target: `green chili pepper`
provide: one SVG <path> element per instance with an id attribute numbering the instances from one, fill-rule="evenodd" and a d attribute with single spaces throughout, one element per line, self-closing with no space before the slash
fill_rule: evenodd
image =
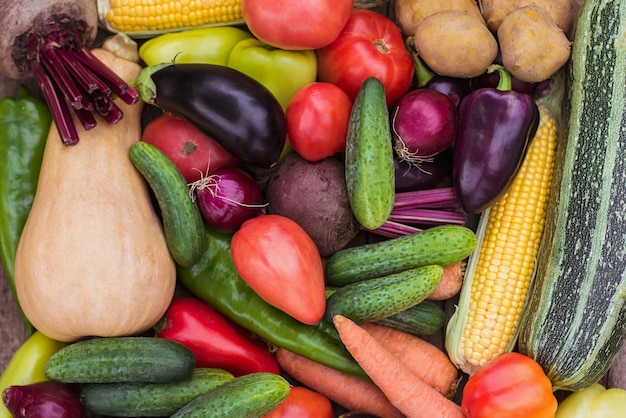
<path id="1" fill-rule="evenodd" d="M 17 245 L 33 201 L 37 185 L 44 147 L 51 123 L 51 114 L 46 105 L 41 101 L 29 95 L 23 86 L 19 91 L 17 97 L 5 97 L 0 100 L 0 154 L 4 160 L 0 167 L 0 256 L 10 288 L 15 296 L 14 271 L 14 262 Z M 31 333 L 35 330 L 24 316 L 25 324 Z"/>
<path id="2" fill-rule="evenodd" d="M 207 248 L 202 258 L 193 266 L 189 268 L 178 267 L 178 279 L 188 290 L 232 320 L 275 346 L 281 347 L 322 364 L 350 374 L 365 377 L 365 374 L 334 336 L 330 326 L 322 320 L 319 324 L 311 326 L 300 322 L 278 309 L 270 305 L 258 296 L 237 273 L 231 258 L 230 247 L 231 235 L 217 232 L 207 228 Z"/>
<path id="3" fill-rule="evenodd" d="M 66 343 L 53 340 L 36 330 L 18 349 L 14 354 L 4 371 L 0 377 L 0 393 L 9 386 L 18 385 L 25 385 L 49 380 L 44 373 L 44 367 L 49 358 L 55 353 L 68 344 Z M 0 402 L 0 418 L 11 418 L 12 416 L 8 409 Z"/>

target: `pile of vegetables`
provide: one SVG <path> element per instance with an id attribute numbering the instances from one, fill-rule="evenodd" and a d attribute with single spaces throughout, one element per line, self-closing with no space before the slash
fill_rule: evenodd
<path id="1" fill-rule="evenodd" d="M 626 390 L 603 380 L 626 337 L 623 326 L 609 318 L 624 316 L 617 273 L 611 290 L 597 288 L 603 270 L 580 277 L 551 277 L 549 265 L 571 272 L 573 255 L 557 239 L 568 211 L 582 215 L 578 194 L 571 195 L 559 182 L 586 178 L 578 171 L 559 168 L 580 157 L 565 153 L 593 140 L 594 132 L 571 115 L 589 103 L 603 103 L 603 135 L 624 143 L 622 114 L 623 92 L 604 86 L 597 61 L 611 58 L 586 38 L 602 1 L 585 3 L 579 16 L 569 2 L 397 0 L 375 10 L 355 7 L 353 0 L 270 2 L 241 0 L 243 24 L 183 29 L 134 40 L 120 33 L 127 54 L 97 40 L 98 15 L 94 1 L 46 1 L 33 5 L 21 16 L 15 7 L 1 7 L 0 23 L 10 29 L 0 37 L 0 73 L 23 82 L 19 97 L 0 99 L 0 146 L 9 160 L 0 173 L 0 217 L 7 225 L 0 237 L 2 264 L 30 334 L 0 376 L 0 418 L 15 416 L 332 417 L 576 417 L 624 410 Z M 590 166 L 605 160 L 604 176 L 624 164 L 612 144 L 584 154 Z M 606 8 L 614 14 L 597 36 L 623 32 L 624 0 Z M 610 198 L 602 208 L 585 207 L 585 220 L 604 210 L 621 220 L 619 209 Z M 458 332 L 457 327 L 486 312 L 483 331 Z M 588 338 L 576 333 L 585 314 L 593 319 Z M 510 263 L 521 248 L 529 254 L 521 271 Z M 593 187 L 601 202 L 605 192 L 623 184 L 617 181 Z M 537 202 L 530 200 L 533 178 L 543 181 Z M 503 322 L 496 315 L 506 316 L 509 341 L 495 331 Z M 581 350 L 557 347 L 564 335 Z M 571 232 L 583 249 L 588 247 L 580 229 Z M 469 340 L 478 354 L 456 349 Z M 615 62 L 614 77 L 623 77 L 623 63 Z M 616 245 L 624 241 L 621 230 L 612 229 Z M 536 219 L 515 222 L 534 210 Z M 598 238 L 603 222 L 587 235 Z M 539 167 L 539 146 L 548 148 Z M 509 287 L 507 280 L 519 280 L 520 288 Z M 590 250 L 590 264 L 602 256 Z M 567 294 L 568 282 L 581 284 Z"/>

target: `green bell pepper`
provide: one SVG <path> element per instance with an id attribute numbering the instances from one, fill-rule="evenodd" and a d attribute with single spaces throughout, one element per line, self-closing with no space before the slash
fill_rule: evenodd
<path id="1" fill-rule="evenodd" d="M 240 41 L 232 48 L 227 65 L 244 73 L 258 81 L 271 91 L 285 110 L 292 95 L 298 90 L 306 85 L 315 81 L 317 77 L 317 58 L 314 50 L 285 50 L 272 47 L 255 38 Z"/>
<path id="2" fill-rule="evenodd" d="M 13 355 L 6 368 L 0 377 L 0 393 L 9 386 L 18 385 L 25 385 L 49 380 L 44 373 L 44 367 L 50 357 L 68 344 L 64 342 L 60 342 L 49 338 L 38 331 L 35 331 L 17 350 Z M 0 402 L 0 418 L 11 418 L 12 416 L 8 409 Z"/>
<path id="3" fill-rule="evenodd" d="M 230 250 L 231 235 L 217 232 L 207 227 L 207 247 L 203 256 L 196 264 L 188 268 L 177 266 L 177 277 L 181 284 L 199 298 L 241 326 L 275 346 L 281 347 L 317 362 L 353 375 L 366 377 L 366 375 L 341 344 L 333 332 L 333 327 L 324 320 L 315 325 L 306 325 L 264 301 L 238 274 L 233 263 Z"/>
<path id="4" fill-rule="evenodd" d="M 606 418 L 624 416 L 626 409 L 626 390 L 619 388 L 613 388 L 607 389 L 602 385 L 597 383 L 580 391 L 574 392 L 566 397 L 559 405 L 556 413 L 555 418 Z"/>
<path id="5" fill-rule="evenodd" d="M 0 256 L 11 291 L 16 296 L 14 280 L 14 263 L 18 242 L 30 211 L 36 190 L 45 143 L 51 124 L 51 114 L 45 103 L 29 95 L 25 88 L 20 88 L 17 97 L 4 97 L 0 102 L 0 154 L 5 159 L 0 168 Z M 25 323 L 30 333 L 35 330 L 24 316 Z"/>
<path id="6" fill-rule="evenodd" d="M 232 26 L 213 27 L 201 28 L 160 35 L 148 40 L 140 46 L 139 53 L 140 58 L 149 66 L 165 63 L 207 63 L 226 66 L 232 49 L 237 43 L 245 39 L 249 39 L 253 37 L 249 32 Z"/>

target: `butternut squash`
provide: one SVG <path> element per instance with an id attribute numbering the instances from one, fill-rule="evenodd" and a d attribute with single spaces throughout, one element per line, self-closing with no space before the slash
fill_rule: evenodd
<path id="1" fill-rule="evenodd" d="M 148 186 L 129 160 L 129 147 L 141 137 L 141 103 L 128 106 L 117 100 L 124 113 L 123 119 L 113 126 L 102 121 L 92 130 L 84 131 L 75 120 L 81 141 L 71 147 L 63 145 L 53 124 L 47 139 L 36 195 L 18 246 L 15 264 L 15 279 L 18 298 L 26 316 L 41 333 L 60 341 L 72 341 L 91 336 L 121 336 L 141 333 L 155 324 L 164 313 L 172 299 L 176 281 L 175 264 L 168 250 L 161 222 L 152 206 Z M 141 71 L 139 65 L 116 57 L 109 52 L 98 49 L 93 52 L 121 77 L 129 81 Z"/>

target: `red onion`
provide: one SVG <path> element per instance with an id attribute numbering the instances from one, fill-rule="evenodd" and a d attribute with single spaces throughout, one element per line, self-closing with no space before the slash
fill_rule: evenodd
<path id="1" fill-rule="evenodd" d="M 191 185 L 191 189 L 195 196 L 202 215 L 207 224 L 220 232 L 235 232 L 247 220 L 261 214 L 264 207 L 262 194 L 259 187 L 252 177 L 240 168 L 223 167 L 204 177 Z"/>
<path id="2" fill-rule="evenodd" d="M 457 127 L 457 111 L 455 103 L 446 95 L 435 90 L 421 88 L 411 91 L 401 98 L 391 113 L 394 148 L 399 158 L 413 164 L 417 164 L 430 159 L 435 155 L 447 149 L 455 139 Z"/>
<path id="3" fill-rule="evenodd" d="M 86 417 L 85 411 L 76 393 L 68 387 L 58 382 L 47 381 L 20 386 L 16 385 L 10 386 L 3 391 L 2 396 L 3 403 L 15 418 L 82 418 Z"/>
<path id="4" fill-rule="evenodd" d="M 0 4 L 0 26 L 3 30 L 3 35 L 0 39 L 0 74 L 16 80 L 34 76 L 38 83 L 65 145 L 72 145 L 78 142 L 78 134 L 71 118 L 72 110 L 85 130 L 94 128 L 97 122 L 94 114 L 99 114 L 107 123 L 115 123 L 122 118 L 122 111 L 113 101 L 115 95 L 129 105 L 140 100 L 137 93 L 92 54 L 88 48 L 93 41 L 97 32 L 98 18 L 96 2 L 92 0 L 39 0 L 29 2 L 5 1 Z"/>

